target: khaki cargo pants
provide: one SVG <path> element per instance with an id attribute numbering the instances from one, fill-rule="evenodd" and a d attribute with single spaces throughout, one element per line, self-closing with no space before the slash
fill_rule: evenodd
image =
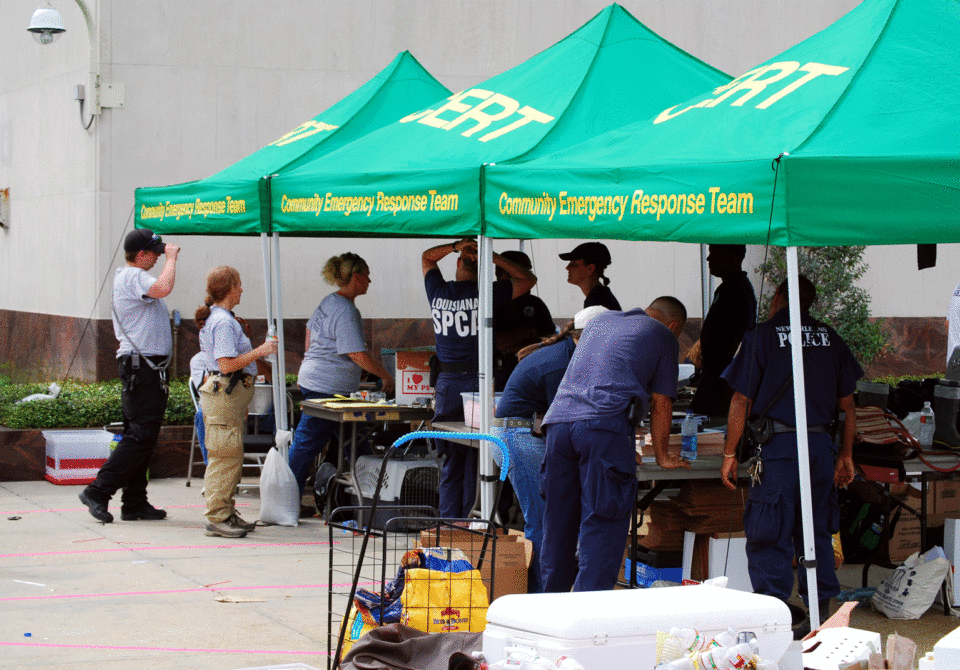
<path id="1" fill-rule="evenodd" d="M 244 423 L 248 407 L 253 397 L 254 387 L 238 383 L 228 396 L 225 392 L 224 379 L 212 375 L 199 389 L 205 428 L 205 441 L 208 454 L 208 460 L 204 477 L 204 487 L 207 504 L 206 519 L 212 523 L 223 523 L 235 513 L 234 494 L 240 481 L 243 461 L 243 439 L 245 432 Z"/>

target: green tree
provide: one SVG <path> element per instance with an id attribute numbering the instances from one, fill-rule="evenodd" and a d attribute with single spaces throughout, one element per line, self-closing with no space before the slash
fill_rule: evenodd
<path id="1" fill-rule="evenodd" d="M 886 343 L 886 337 L 878 323 L 870 321 L 869 297 L 866 291 L 855 284 L 868 269 L 863 260 L 864 246 L 802 247 L 798 249 L 799 271 L 817 287 L 817 299 L 810 311 L 814 317 L 832 326 L 847 343 L 860 364 L 865 367 L 880 353 Z M 755 271 L 763 276 L 764 284 L 772 289 L 760 296 L 761 314 L 767 313 L 773 290 L 787 276 L 786 255 L 784 247 L 770 247 L 766 260 Z"/>

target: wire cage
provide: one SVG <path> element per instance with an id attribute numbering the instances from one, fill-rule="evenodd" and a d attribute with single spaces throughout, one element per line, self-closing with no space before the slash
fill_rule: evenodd
<path id="1" fill-rule="evenodd" d="M 364 526 L 357 521 L 371 518 L 371 508 L 367 506 L 340 507 L 332 511 L 329 522 L 329 576 L 327 630 L 329 652 L 327 670 L 336 669 L 355 641 L 368 631 L 380 625 L 399 622 L 427 632 L 482 631 L 485 625 L 487 608 L 496 578 L 496 526 L 491 522 L 479 522 L 474 519 L 440 519 L 435 509 L 422 506 L 376 506 L 376 517 L 382 519 L 381 528 Z"/>

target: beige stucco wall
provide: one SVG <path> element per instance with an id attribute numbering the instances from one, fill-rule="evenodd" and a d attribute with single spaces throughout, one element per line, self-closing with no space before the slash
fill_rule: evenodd
<path id="1" fill-rule="evenodd" d="M 125 85 L 125 108 L 105 110 L 89 131 L 82 130 L 73 89 L 87 80 L 89 45 L 79 8 L 74 0 L 55 0 L 68 32 L 52 45 L 38 46 L 24 30 L 36 5 L 21 1 L 0 3 L 0 187 L 11 189 L 12 227 L 0 232 L 0 309 L 109 319 L 109 301 L 94 303 L 101 285 L 122 261 L 115 253 L 123 232 L 130 227 L 135 187 L 183 182 L 208 176 L 273 140 L 351 92 L 406 48 L 446 86 L 456 91 L 512 67 L 568 35 L 606 5 L 602 0 L 311 0 L 262 2 L 213 0 L 103 0 L 89 3 L 100 33 L 102 80 Z M 818 31 L 858 3 L 851 0 L 630 0 L 622 5 L 652 29 L 703 60 L 736 75 Z M 357 305 L 368 318 L 427 318 L 418 255 L 432 240 L 282 240 L 285 313 L 306 318 L 329 288 L 321 283 L 318 270 L 328 256 L 352 249 L 372 264 L 373 286 Z M 695 317 L 700 313 L 699 249 L 693 245 L 612 242 L 611 286 L 625 306 L 645 305 L 654 296 L 669 293 L 681 297 Z M 939 269 L 917 274 L 913 248 L 869 250 L 870 271 L 863 284 L 873 295 L 875 316 L 929 316 L 941 314 L 956 280 L 950 271 L 958 257 L 954 247 L 941 247 Z M 250 316 L 265 315 L 259 239 L 170 238 L 183 246 L 177 285 L 167 304 L 189 318 L 202 297 L 205 271 L 226 262 L 240 268 L 246 290 L 241 311 Z M 570 249 L 572 242 L 547 240 L 530 244 L 540 282 L 536 290 L 558 317 L 573 315 L 583 299 L 569 284 L 556 253 Z M 516 243 L 498 242 L 495 249 L 515 248 Z"/>

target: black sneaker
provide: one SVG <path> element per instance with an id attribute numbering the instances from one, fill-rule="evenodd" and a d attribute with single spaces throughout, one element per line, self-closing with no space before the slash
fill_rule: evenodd
<path id="1" fill-rule="evenodd" d="M 85 488 L 79 495 L 80 501 L 88 507 L 90 513 L 94 518 L 103 523 L 111 523 L 114 519 L 113 515 L 108 511 L 106 503 L 98 501 L 88 494 Z"/>
<path id="2" fill-rule="evenodd" d="M 131 509 L 121 508 L 121 519 L 125 521 L 148 520 L 161 520 L 166 518 L 167 514 L 165 510 L 155 508 L 149 502 L 145 502 Z"/>

